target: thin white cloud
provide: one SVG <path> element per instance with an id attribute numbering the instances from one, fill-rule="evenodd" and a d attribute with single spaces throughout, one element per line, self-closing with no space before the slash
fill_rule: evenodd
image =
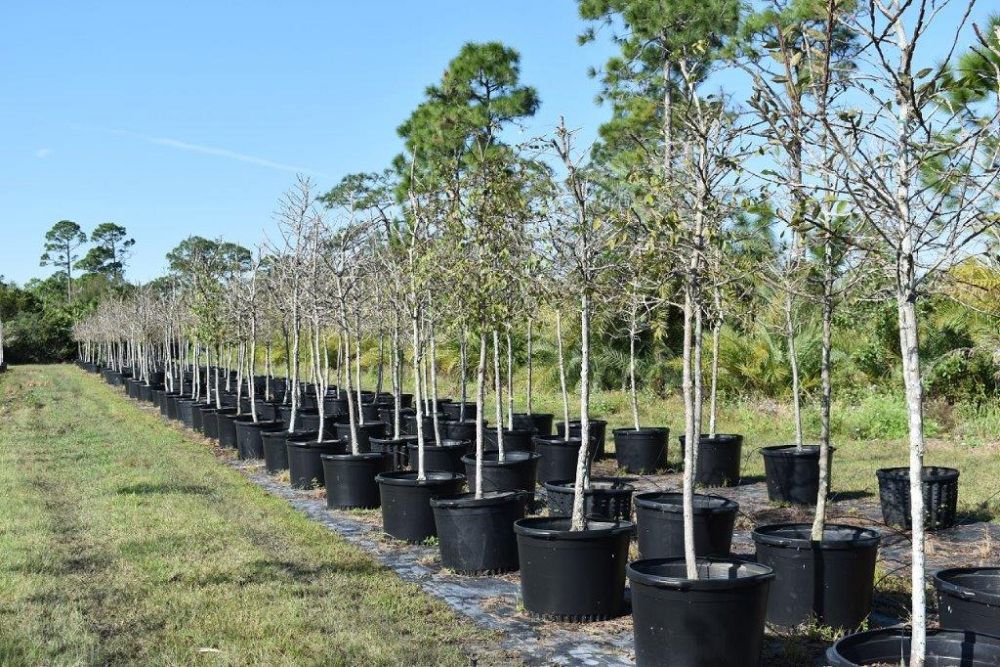
<path id="1" fill-rule="evenodd" d="M 38 159 L 43 159 L 48 157 L 53 154 L 53 150 L 49 148 L 41 148 L 35 151 L 35 157 Z"/>
<path id="2" fill-rule="evenodd" d="M 137 138 L 152 144 L 184 151 L 225 158 L 276 170 L 295 173 L 305 173 L 328 178 L 326 174 L 310 168 L 283 163 L 222 148 L 197 144 L 166 137 L 156 137 L 119 129 L 103 129 L 101 130 L 112 134 Z"/>

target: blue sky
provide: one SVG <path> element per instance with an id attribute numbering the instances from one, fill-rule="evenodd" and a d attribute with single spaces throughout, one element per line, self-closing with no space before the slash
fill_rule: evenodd
<path id="1" fill-rule="evenodd" d="M 38 265 L 44 233 L 56 221 L 68 217 L 89 230 L 103 221 L 125 225 L 137 241 L 128 277 L 137 281 L 157 276 L 164 267 L 163 255 L 189 233 L 256 244 L 281 193 L 292 183 L 296 171 L 308 172 L 326 189 L 345 173 L 384 168 L 401 148 L 395 130 L 421 99 L 425 86 L 438 80 L 447 62 L 466 41 L 500 40 L 521 51 L 523 80 L 538 88 L 543 104 L 527 133 L 550 129 L 560 116 L 592 133 L 607 113 L 593 103 L 598 84 L 587 76 L 587 67 L 602 63 L 611 49 L 606 45 L 577 46 L 576 37 L 583 26 L 577 16 L 575 0 L 442 0 L 359 2 L 333 1 L 155 2 L 11 2 L 0 11 L 0 128 L 0 274 L 19 283 L 52 271 Z"/>
<path id="2" fill-rule="evenodd" d="M 0 274 L 19 283 L 52 272 L 38 263 L 45 231 L 58 219 L 74 219 L 88 231 L 105 220 L 123 224 L 137 240 L 128 278 L 143 281 L 162 273 L 165 253 L 189 234 L 224 238 L 251 246 L 259 241 L 278 199 L 300 170 L 313 176 L 324 190 L 346 173 L 383 169 L 401 148 L 395 131 L 465 41 L 501 40 L 521 51 L 523 81 L 538 88 L 543 106 L 525 131 L 528 136 L 552 129 L 561 114 L 589 140 L 608 112 L 593 103 L 598 84 L 587 76 L 588 67 L 602 64 L 614 48 L 606 42 L 579 47 L 575 39 L 583 27 L 574 0 L 372 0 L 368 2 L 325 0 L 165 2 L 29 2 L 6 2 L 0 12 L 0 189 Z M 972 18 L 981 21 L 998 0 L 981 0 Z"/>

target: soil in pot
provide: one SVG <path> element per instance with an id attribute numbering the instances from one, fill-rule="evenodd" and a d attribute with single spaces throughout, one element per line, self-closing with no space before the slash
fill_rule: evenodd
<path id="1" fill-rule="evenodd" d="M 533 430 L 535 435 L 544 437 L 552 435 L 554 415 L 550 413 L 514 413 L 512 416 L 513 425 L 515 429 L 528 430 Z"/>
<path id="2" fill-rule="evenodd" d="M 757 561 L 772 568 L 775 574 L 768 603 L 767 621 L 776 625 L 791 627 L 814 621 L 830 627 L 851 630 L 858 629 L 871 612 L 876 559 L 880 538 L 878 532 L 870 529 L 834 524 L 825 525 L 823 541 L 811 541 L 811 524 L 780 524 L 758 527 L 752 534 L 756 547 Z"/>
<path id="3" fill-rule="evenodd" d="M 590 419 L 590 436 L 594 439 L 595 459 L 603 459 L 605 454 L 606 432 L 607 422 L 601 419 Z M 580 433 L 581 425 L 579 420 L 570 420 L 570 436 L 580 437 Z M 565 434 L 565 424 L 561 421 L 556 423 L 556 434 L 561 436 Z"/>
<path id="4" fill-rule="evenodd" d="M 537 472 L 537 482 L 543 485 L 547 482 L 574 478 L 576 473 L 577 460 L 582 442 L 579 437 L 571 437 L 568 441 L 560 436 L 534 436 L 533 441 L 534 451 L 540 456 Z M 595 452 L 592 447 L 588 453 L 588 462 L 592 463 Z"/>
<path id="5" fill-rule="evenodd" d="M 372 509 L 380 506 L 380 497 L 378 485 L 375 480 L 376 476 L 382 473 L 389 472 L 391 464 L 391 457 L 383 453 L 366 453 L 356 454 L 346 453 L 342 454 L 321 454 L 326 486 L 327 507 L 340 509 L 359 508 Z"/>
<path id="6" fill-rule="evenodd" d="M 442 440 L 442 444 L 438 446 L 428 442 L 424 444 L 424 462 L 425 470 L 429 470 L 464 473 L 465 468 L 461 458 L 469 453 L 469 441 L 462 441 Z M 418 443 L 411 442 L 407 445 L 408 451 L 408 459 L 412 469 L 416 470 L 418 458 Z"/>
<path id="7" fill-rule="evenodd" d="M 627 428 L 621 428 L 613 430 L 613 436 L 615 443 L 615 456 L 619 467 L 629 473 L 638 474 L 652 474 L 667 467 L 669 430 L 664 427 L 647 427 L 639 429 Z"/>
<path id="8" fill-rule="evenodd" d="M 554 620 L 572 622 L 598 621 L 617 617 L 625 613 L 625 567 L 633 523 L 590 521 L 585 531 L 570 531 L 570 520 L 565 518 L 536 517 L 518 520 L 514 524 L 521 570 L 521 591 L 524 608 L 530 613 Z"/>
<path id="9" fill-rule="evenodd" d="M 276 474 L 288 469 L 287 447 L 286 441 L 290 434 L 288 432 L 286 427 L 279 430 L 269 431 L 262 431 L 261 436 L 263 447 L 263 451 L 266 471 L 272 474 Z"/>
<path id="10" fill-rule="evenodd" d="M 680 557 L 684 555 L 683 514 L 683 498 L 680 492 L 654 492 L 637 493 L 634 498 L 639 553 L 643 559 Z M 695 552 L 697 556 L 728 556 L 731 550 L 733 530 L 739 507 L 736 502 L 720 496 L 696 494 L 694 498 L 694 516 Z"/>
<path id="11" fill-rule="evenodd" d="M 630 521 L 632 517 L 632 496 L 635 488 L 626 479 L 594 477 L 590 481 L 590 488 L 584 491 L 584 513 L 586 517 L 608 521 Z M 550 516 L 571 517 L 574 497 L 574 479 L 564 479 L 544 483 Z"/>
<path id="12" fill-rule="evenodd" d="M 934 574 L 934 582 L 937 593 L 940 625 L 946 628 L 958 628 L 1000 637 L 1000 567 L 979 567 L 977 568 L 955 568 L 942 570 Z"/>
<path id="13" fill-rule="evenodd" d="M 828 649 L 826 655 L 827 663 L 832 667 L 851 667 L 875 665 L 889 665 L 894 666 L 908 663 L 910 650 L 910 636 L 908 628 L 892 627 L 849 635 L 841 639 Z M 926 640 L 926 667 L 995 667 L 1000 664 L 1000 638 L 965 630 L 928 629 Z"/>
<path id="14" fill-rule="evenodd" d="M 287 439 L 287 455 L 290 478 L 290 483 L 293 488 L 310 489 L 325 486 L 324 468 L 322 464 L 321 455 L 326 454 L 339 454 L 346 453 L 346 443 L 338 439 L 332 439 L 317 441 L 318 432 L 298 434 Z"/>
<path id="15" fill-rule="evenodd" d="M 959 471 L 952 468 L 925 466 L 922 472 L 922 488 L 924 497 L 925 517 L 925 526 L 927 530 L 937 530 L 949 528 L 955 524 L 957 505 Z M 879 484 L 880 501 L 883 517 L 886 524 L 908 530 L 911 528 L 911 509 L 908 467 L 883 468 L 876 471 Z"/>
<path id="16" fill-rule="evenodd" d="M 778 445 L 764 448 L 760 450 L 764 460 L 765 476 L 769 499 L 773 502 L 800 505 L 815 505 L 819 486 L 819 463 L 820 447 L 816 445 L 804 446 L 800 448 L 793 445 Z M 828 470 L 832 469 L 832 456 L 835 449 L 831 447 L 829 455 L 831 459 L 828 463 Z"/>
<path id="17" fill-rule="evenodd" d="M 768 590 L 774 575 L 768 566 L 731 559 L 704 558 L 698 561 L 698 579 L 688 579 L 684 558 L 638 560 L 629 564 L 627 571 L 631 589 L 637 665 L 665 667 L 753 667 L 759 664 L 764 634 Z"/>
<path id="18" fill-rule="evenodd" d="M 388 472 L 377 475 L 375 479 L 379 486 L 383 523 L 383 531 L 391 537 L 413 543 L 419 543 L 437 535 L 433 511 L 429 502 L 434 497 L 454 495 L 462 489 L 465 479 L 464 475 L 447 472 L 427 472 L 424 480 L 417 480 L 417 472 L 403 471 L 401 472 Z"/>
<path id="19" fill-rule="evenodd" d="M 283 422 L 276 420 L 252 422 L 252 417 L 245 416 L 234 421 L 236 435 L 237 447 L 239 458 L 244 460 L 264 458 L 264 453 L 262 433 L 266 431 L 278 431 L 283 430 L 285 426 Z"/>
<path id="20" fill-rule="evenodd" d="M 522 490 L 534 495 L 539 454 L 533 452 L 515 451 L 506 452 L 504 461 L 499 461 L 499 453 L 495 451 L 488 451 L 483 454 L 482 468 L 483 472 L 482 491 L 509 491 Z M 471 489 L 476 487 L 476 456 L 466 454 L 462 459 Z"/>
<path id="21" fill-rule="evenodd" d="M 430 501 L 434 514 L 440 549 L 442 567 L 464 574 L 493 574 L 516 571 L 518 567 L 517 543 L 512 524 L 525 516 L 528 494 L 520 491 L 485 492 L 478 500 L 473 492 L 435 498 Z"/>
<path id="22" fill-rule="evenodd" d="M 740 467 L 742 459 L 743 436 L 736 434 L 717 434 L 713 436 L 702 434 L 699 440 L 699 445 L 697 449 L 696 483 L 709 487 L 728 486 L 734 486 L 740 482 Z M 685 449 L 685 435 L 680 435 L 679 439 L 683 461 Z"/>

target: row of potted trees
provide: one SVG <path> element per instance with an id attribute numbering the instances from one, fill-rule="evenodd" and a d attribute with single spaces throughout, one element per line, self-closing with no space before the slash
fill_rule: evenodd
<path id="1" fill-rule="evenodd" d="M 761 526 L 752 534 L 757 547 L 757 564 L 728 558 L 738 505 L 720 496 L 694 495 L 693 533 L 700 577 L 692 581 L 684 570 L 685 531 L 682 493 L 653 492 L 635 495 L 632 524 L 632 490 L 626 483 L 604 490 L 592 480 L 585 530 L 570 530 L 570 518 L 529 516 L 537 481 L 544 484 L 551 507 L 572 513 L 572 503 L 552 502 L 555 489 L 572 492 L 573 480 L 561 479 L 575 462 L 564 457 L 565 449 L 591 457 L 596 448 L 595 437 L 586 448 L 578 437 L 565 438 L 537 428 L 552 423 L 552 415 L 533 415 L 529 445 L 514 440 L 502 464 L 498 448 L 480 452 L 497 462 L 495 473 L 478 465 L 469 440 L 445 438 L 437 445 L 413 435 L 387 434 L 387 425 L 397 417 L 417 417 L 421 397 L 400 393 L 398 406 L 395 394 L 360 392 L 361 403 L 348 404 L 354 392 L 328 386 L 322 394 L 331 419 L 323 438 L 283 429 L 291 415 L 288 385 L 280 379 L 254 376 L 252 380 L 228 369 L 202 368 L 198 388 L 192 367 L 171 380 L 181 391 L 167 392 L 162 371 L 150 370 L 146 381 L 132 376 L 134 368 L 104 369 L 108 382 L 125 385 L 130 396 L 157 404 L 160 410 L 228 446 L 238 448 L 241 458 L 266 458 L 271 472 L 289 468 L 293 486 L 325 485 L 330 508 L 382 506 L 384 531 L 396 538 L 418 543 L 437 535 L 443 566 L 462 573 L 497 573 L 520 569 L 525 609 L 558 620 L 584 621 L 615 617 L 625 612 L 625 576 L 630 580 L 639 664 L 752 664 L 759 651 L 765 621 L 792 627 L 812 619 L 839 628 L 857 628 L 870 612 L 878 533 L 853 526 L 826 525 L 822 541 L 812 540 L 810 525 Z M 968 609 L 974 604 L 991 611 L 989 592 L 970 593 L 992 582 L 990 570 L 938 572 L 943 622 L 959 622 L 963 629 L 988 632 L 992 629 L 968 620 L 983 614 Z M 488 434 L 486 420 L 478 419 L 480 403 L 465 405 L 438 397 L 435 402 L 440 430 L 449 433 L 449 426 Z M 691 629 L 706 624 L 732 629 L 733 636 L 715 653 Z M 350 422 L 366 411 L 386 420 L 368 421 L 367 438 Z M 311 407 L 296 408 L 305 428 L 319 426 Z M 631 535 L 636 534 L 640 559 L 626 566 Z M 410 460 L 419 461 L 423 441 L 425 471 L 400 469 Z M 485 446 L 495 448 L 507 429 L 494 429 Z M 267 399 L 250 398 L 266 385 L 274 392 Z M 701 609 L 703 617 L 677 611 Z M 80 362 L 90 370 L 99 370 L 94 362 Z M 300 390 L 306 396 L 316 388 L 304 385 Z M 672 647 L 666 663 L 661 647 Z M 820 486 L 815 475 L 806 485 Z M 462 492 L 467 477 L 470 491 Z"/>

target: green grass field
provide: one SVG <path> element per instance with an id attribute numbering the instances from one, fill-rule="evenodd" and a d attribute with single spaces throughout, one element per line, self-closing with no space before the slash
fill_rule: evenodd
<path id="1" fill-rule="evenodd" d="M 493 638 L 372 561 L 368 556 L 249 483 L 215 458 L 209 448 L 164 425 L 156 415 L 141 411 L 99 380 L 70 366 L 24 366 L 0 376 L 0 665 L 142 664 L 147 665 L 310 665 L 329 664 L 468 665 L 470 653 L 491 652 Z"/>

